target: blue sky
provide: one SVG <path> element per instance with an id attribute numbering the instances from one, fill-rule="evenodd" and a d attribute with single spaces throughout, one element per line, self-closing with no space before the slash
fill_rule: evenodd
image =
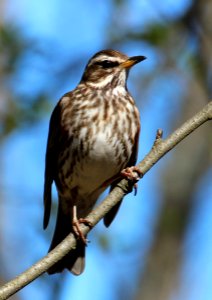
<path id="1" fill-rule="evenodd" d="M 10 199 L 10 203 L 3 207 L 5 214 L 5 225 L 12 240 L 4 236 L 5 244 L 8 248 L 5 258 L 10 259 L 16 246 L 23 243 L 23 253 L 20 253 L 16 264 L 8 267 L 10 277 L 20 272 L 46 253 L 50 242 L 48 234 L 42 231 L 42 196 L 44 159 L 49 116 L 47 116 L 34 126 L 13 133 L 3 145 L 4 192 L 6 198 Z M 102 299 L 115 299 L 114 287 L 113 283 L 120 274 L 120 269 L 124 268 L 126 273 L 130 272 L 132 262 L 136 264 L 137 253 L 130 253 L 129 249 L 134 248 L 136 239 L 143 245 L 142 250 L 143 257 L 150 246 L 155 223 L 161 199 L 158 185 L 156 180 L 162 161 L 139 184 L 139 191 L 137 197 L 129 196 L 125 200 L 118 217 L 112 226 L 107 231 L 101 223 L 90 236 L 92 242 L 88 250 L 86 272 L 78 278 L 70 276 L 64 278 L 64 288 L 60 299 L 83 299 L 88 293 L 93 300 Z M 65 85 L 58 88 L 58 93 L 52 101 L 52 108 L 61 95 L 76 85 L 89 57 L 107 44 L 106 24 L 114 17 L 111 2 L 93 0 L 92 5 L 88 1 L 82 0 L 73 2 L 53 0 L 43 1 L 7 0 L 7 18 L 16 22 L 21 26 L 26 36 L 40 39 L 45 47 L 45 41 L 51 42 L 53 55 L 63 53 L 56 63 L 60 64 L 60 60 L 64 63 L 65 58 L 74 58 L 78 54 L 83 54 L 82 68 L 75 78 L 71 78 L 69 86 Z M 210 231 L 212 227 L 210 214 L 211 208 L 210 197 L 212 193 L 211 188 L 205 189 L 209 184 L 210 174 L 206 174 L 201 184 L 197 189 L 197 199 L 201 198 L 201 202 L 196 200 L 191 227 L 188 231 L 185 242 L 184 263 L 181 288 L 173 297 L 177 300 L 186 295 L 186 300 L 210 300 L 212 291 L 211 284 L 212 267 L 209 262 L 212 246 Z M 157 82 L 153 82 L 151 110 L 143 103 L 138 102 L 142 117 L 142 128 L 139 158 L 143 157 L 151 146 L 154 139 L 156 129 L 162 127 L 166 135 L 170 130 L 167 124 L 177 109 L 177 100 L 180 90 L 173 94 L 176 87 L 176 80 L 174 72 L 160 78 L 161 91 L 157 93 L 157 100 L 154 94 L 158 87 Z M 124 22 L 123 29 L 140 23 L 141 14 L 142 10 L 142 22 L 144 27 L 153 20 L 162 18 L 163 13 L 172 18 L 182 13 L 191 1 L 164 1 L 163 3 L 133 0 L 130 5 L 131 17 Z M 129 44 L 124 50 L 129 54 L 145 54 L 149 59 L 132 72 L 129 79 L 129 88 L 134 87 L 130 79 L 152 71 L 156 67 L 160 60 L 156 51 L 144 44 Z M 24 69 L 20 73 L 20 90 L 31 91 L 32 86 L 35 91 L 45 85 L 52 86 L 48 82 L 48 77 L 27 67 L 34 64 L 43 64 L 37 57 L 29 57 Z M 29 299 L 33 296 L 40 300 L 45 299 L 45 294 L 48 290 L 40 278 L 21 292 L 23 299 Z M 104 233 L 111 242 L 109 251 L 103 251 L 98 241 Z M 128 281 L 123 273 L 121 278 L 132 291 L 137 281 Z M 142 230 L 137 231 L 137 220 L 142 220 Z M 194 252 L 193 246 L 197 238 L 201 241 Z M 173 103 L 168 109 L 166 103 L 171 96 Z M 157 110 L 166 107 L 162 116 Z M 169 87 L 165 82 L 169 75 Z M 10 217 L 11 213 L 14 217 L 12 223 Z M 132 273 L 132 277 L 136 278 L 136 272 Z M 203 269 L 205 274 L 198 276 Z M 128 226 L 124 226 L 127 217 Z M 130 233 L 126 238 L 126 231 Z M 25 228 L 23 233 L 19 230 Z M 25 254 L 31 252 L 31 256 Z M 193 282 L 196 282 L 193 290 Z M 52 82 L 57 80 L 53 77 Z M 203 298 L 199 297 L 204 294 Z"/>

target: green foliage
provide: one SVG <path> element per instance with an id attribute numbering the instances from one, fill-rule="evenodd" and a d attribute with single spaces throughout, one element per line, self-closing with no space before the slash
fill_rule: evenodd
<path id="1" fill-rule="evenodd" d="M 13 24 L 9 24 L 7 23 L 0 27 L 0 46 L 1 60 L 3 64 L 3 69 L 4 70 L 0 71 L 5 73 L 2 75 L 9 74 L 13 72 L 14 72 L 16 68 L 17 62 L 24 53 L 25 51 L 29 46 L 28 42 L 26 40 L 23 36 L 21 30 Z"/>

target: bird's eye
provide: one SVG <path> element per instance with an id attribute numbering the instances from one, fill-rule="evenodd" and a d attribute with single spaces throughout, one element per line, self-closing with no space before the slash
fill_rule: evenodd
<path id="1" fill-rule="evenodd" d="M 99 65 L 105 69 L 110 68 L 112 68 L 119 65 L 119 63 L 117 62 L 106 60 L 102 61 L 101 61 L 94 63 L 97 65 Z"/>

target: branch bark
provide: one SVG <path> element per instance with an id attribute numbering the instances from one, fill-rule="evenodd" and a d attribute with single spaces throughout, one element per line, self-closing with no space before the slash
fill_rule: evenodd
<path id="1" fill-rule="evenodd" d="M 187 136 L 207 121 L 212 119 L 212 100 L 200 111 L 185 123 L 167 138 L 163 141 L 162 136 L 162 130 L 158 130 L 154 144 L 151 150 L 138 165 L 138 167 L 143 174 L 147 173 L 153 166 L 156 163 L 168 152 L 172 149 Z M 76 241 L 74 236 L 70 234 L 54 249 L 50 253 L 33 265 L 28 269 L 4 285 L 0 289 L 0 299 L 3 300 L 7 299 L 25 286 L 27 285 L 45 272 L 58 261 L 73 249 L 76 245 Z M 86 217 L 93 225 L 96 225 L 112 207 L 118 203 L 127 194 L 132 190 L 130 184 L 126 179 L 122 179 L 113 190 L 101 203 L 101 204 Z M 87 234 L 90 230 L 90 228 L 82 224 L 80 226 L 83 234 Z"/>

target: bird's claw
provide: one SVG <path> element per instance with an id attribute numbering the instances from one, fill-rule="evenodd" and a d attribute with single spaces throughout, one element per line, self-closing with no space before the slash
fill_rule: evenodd
<path id="1" fill-rule="evenodd" d="M 134 166 L 130 167 L 128 167 L 124 169 L 121 171 L 121 175 L 125 178 L 133 182 L 134 182 L 133 188 L 134 186 L 134 192 L 135 190 L 134 195 L 138 194 L 137 193 L 137 183 L 143 176 L 143 174 L 138 167 Z"/>
<path id="2" fill-rule="evenodd" d="M 130 167 L 128 167 L 124 169 L 121 171 L 121 175 L 127 179 L 132 181 L 136 181 L 136 182 L 141 178 L 143 177 L 143 174 L 138 167 L 134 166 Z"/>

